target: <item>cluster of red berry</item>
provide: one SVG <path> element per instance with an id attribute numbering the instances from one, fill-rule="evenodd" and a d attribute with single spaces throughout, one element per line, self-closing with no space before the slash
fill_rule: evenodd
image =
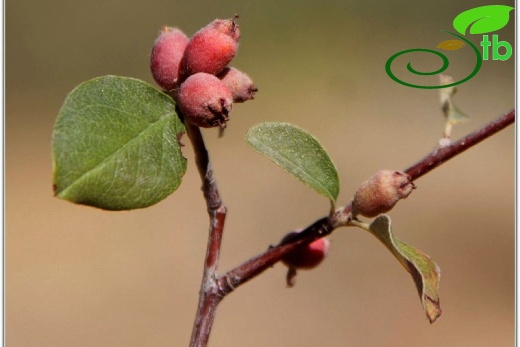
<path id="1" fill-rule="evenodd" d="M 242 102 L 253 99 L 257 89 L 248 75 L 228 65 L 237 53 L 240 32 L 236 16 L 230 19 L 217 19 L 198 31 L 190 39 L 178 28 L 164 27 L 155 42 L 152 50 L 150 68 L 155 81 L 175 98 L 180 111 L 185 120 L 196 126 L 207 128 L 219 126 L 225 128 L 233 102 Z"/>
<path id="2" fill-rule="evenodd" d="M 253 99 L 257 89 L 248 75 L 228 65 L 237 53 L 240 32 L 236 16 L 230 19 L 217 19 L 198 31 L 190 39 L 178 28 L 164 27 L 155 42 L 151 56 L 151 72 L 156 82 L 165 90 L 176 99 L 177 105 L 185 120 L 196 126 L 209 128 L 219 126 L 224 129 L 234 102 L 242 102 Z M 355 219 L 358 215 L 373 217 L 390 210 L 399 200 L 407 197 L 415 187 L 409 175 L 399 171 L 381 170 L 359 187 L 355 194 L 352 205 L 352 215 Z M 288 282 L 291 286 L 297 269 L 310 269 L 319 265 L 328 254 L 330 243 L 327 239 L 322 238 L 297 249 L 284 257 L 283 261 L 289 268 Z M 286 234 L 282 242 L 294 237 L 299 231 Z"/>

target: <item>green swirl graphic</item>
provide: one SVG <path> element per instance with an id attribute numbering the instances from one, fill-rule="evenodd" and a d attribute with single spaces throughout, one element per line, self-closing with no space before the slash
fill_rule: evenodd
<path id="1" fill-rule="evenodd" d="M 435 71 L 429 72 L 423 72 L 416 70 L 412 67 L 410 61 L 407 65 L 407 70 L 414 74 L 426 76 L 427 75 L 435 75 L 443 72 L 449 67 L 449 61 L 447 57 L 440 52 L 434 50 L 422 48 L 418 48 L 401 51 L 391 56 L 387 61 L 385 67 L 386 72 L 390 78 L 391 78 L 396 82 L 403 85 L 414 88 L 431 89 L 437 89 L 451 87 L 465 82 L 472 78 L 477 74 L 481 67 L 483 59 L 480 52 L 476 46 L 464 37 L 448 31 L 442 30 L 442 31 L 459 38 L 469 45 L 475 53 L 476 57 L 476 65 L 472 72 L 465 78 L 450 84 L 444 85 L 425 86 L 412 84 L 399 79 L 391 70 L 391 64 L 399 56 L 412 52 L 423 52 L 435 54 L 441 58 L 443 62 L 443 64 L 441 68 Z"/>

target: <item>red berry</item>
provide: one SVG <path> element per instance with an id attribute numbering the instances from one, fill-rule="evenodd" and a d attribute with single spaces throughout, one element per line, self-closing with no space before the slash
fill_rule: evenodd
<path id="1" fill-rule="evenodd" d="M 293 267 L 297 269 L 312 269 L 319 265 L 324 259 L 328 253 L 330 246 L 330 241 L 325 238 L 321 238 L 307 245 L 298 248 L 284 257 L 281 261 L 289 267 Z M 300 231 L 295 231 L 286 235 L 282 241 L 291 238 Z"/>
<path id="2" fill-rule="evenodd" d="M 411 194 L 412 190 L 416 188 L 409 175 L 403 172 L 387 170 L 380 170 L 373 176 L 362 184 L 357 190 L 354 197 L 352 205 L 352 214 L 355 218 L 359 214 L 370 218 L 386 212 L 390 211 L 400 199 L 406 198 Z"/>
<path id="3" fill-rule="evenodd" d="M 217 77 L 221 80 L 232 93 L 234 102 L 244 102 L 248 100 L 254 99 L 254 95 L 258 90 L 255 86 L 253 82 L 248 75 L 232 67 L 226 67 Z"/>
<path id="4" fill-rule="evenodd" d="M 179 109 L 184 116 L 185 120 L 197 126 L 206 128 L 219 126 L 224 127 L 229 119 L 228 115 L 232 108 L 233 97 L 231 93 L 223 83 L 216 76 L 205 73 L 197 73 L 187 78 L 180 86 L 177 97 L 177 101 Z"/>
<path id="5" fill-rule="evenodd" d="M 180 65 L 184 52 L 189 40 L 187 36 L 183 32 L 178 29 L 164 26 L 154 44 L 151 55 L 150 68 L 154 79 L 160 87 L 166 90 L 171 90 L 177 87 L 180 74 Z"/>
<path id="6" fill-rule="evenodd" d="M 240 34 L 239 27 L 235 18 L 229 19 L 216 19 L 205 27 L 196 32 L 189 42 L 186 48 L 183 59 L 183 75 L 188 76 L 199 72 L 203 72 L 215 75 L 219 73 L 229 64 L 236 54 L 238 47 L 238 42 Z"/>

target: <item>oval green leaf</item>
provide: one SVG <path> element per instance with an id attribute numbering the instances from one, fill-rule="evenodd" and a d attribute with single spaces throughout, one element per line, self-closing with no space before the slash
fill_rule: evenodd
<path id="1" fill-rule="evenodd" d="M 379 239 L 410 274 L 417 288 L 424 310 L 429 321 L 433 323 L 442 313 L 439 296 L 440 270 L 436 263 L 431 260 L 429 256 L 409 245 L 399 240 L 393 236 L 391 226 L 391 221 L 389 217 L 385 215 L 381 215 L 374 220 L 370 225 L 368 230 L 377 238 Z"/>
<path id="2" fill-rule="evenodd" d="M 463 12 L 456 17 L 453 22 L 453 25 L 456 30 L 463 35 L 465 35 L 467 28 L 471 26 L 470 30 L 470 34 L 483 34 L 496 31 L 506 26 L 509 20 L 509 12 L 514 9 L 514 7 L 503 5 L 487 5 L 485 6 L 477 7 Z"/>
<path id="3" fill-rule="evenodd" d="M 247 132 L 246 137 L 247 142 L 257 151 L 266 156 L 281 167 L 286 171 L 320 194 L 326 197 L 334 203 L 339 195 L 339 180 L 337 171 L 332 161 L 327 153 L 315 137 L 300 128 L 288 123 L 262 123 L 253 127 Z"/>
<path id="4" fill-rule="evenodd" d="M 75 88 L 67 97 L 59 113 L 53 135 L 53 155 L 54 167 L 53 182 L 54 192 L 57 197 L 79 204 L 83 204 L 109 210 L 127 210 L 147 207 L 161 201 L 177 189 L 186 170 L 186 160 L 182 155 L 179 140 L 185 129 L 175 112 L 175 103 L 170 97 L 143 81 L 130 78 L 114 76 L 104 76 L 87 81 Z"/>

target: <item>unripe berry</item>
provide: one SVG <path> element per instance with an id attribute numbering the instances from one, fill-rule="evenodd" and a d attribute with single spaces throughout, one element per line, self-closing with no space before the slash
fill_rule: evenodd
<path id="1" fill-rule="evenodd" d="M 406 198 L 411 194 L 412 190 L 416 188 L 409 175 L 403 172 L 387 170 L 381 170 L 362 184 L 355 193 L 352 205 L 352 214 L 355 218 L 359 214 L 370 218 L 386 212 L 390 211 L 400 199 Z"/>
<path id="2" fill-rule="evenodd" d="M 166 90 L 171 90 L 177 87 L 180 75 L 180 70 L 181 62 L 184 52 L 189 40 L 187 36 L 183 32 L 178 29 L 164 26 L 154 44 L 151 55 L 150 68 L 154 79 L 160 87 Z"/>
<path id="3" fill-rule="evenodd" d="M 231 19 L 216 19 L 205 27 L 196 32 L 187 45 L 182 62 L 183 68 L 183 76 L 188 76 L 199 72 L 203 72 L 215 75 L 219 73 L 229 64 L 236 54 L 238 47 L 238 42 L 240 34 L 239 27 L 236 21 L 237 16 Z"/>
<path id="4" fill-rule="evenodd" d="M 254 99 L 254 95 L 258 90 L 255 86 L 253 82 L 248 75 L 232 67 L 226 67 L 217 77 L 222 81 L 231 92 L 233 96 L 233 101 L 238 103 L 247 101 L 248 100 Z"/>
<path id="5" fill-rule="evenodd" d="M 229 119 L 228 115 L 232 108 L 233 97 L 231 93 L 223 83 L 216 76 L 205 73 L 197 73 L 187 78 L 180 86 L 177 97 L 177 102 L 179 109 L 184 116 L 185 120 L 197 126 L 206 128 L 219 126 L 224 127 Z"/>
<path id="6" fill-rule="evenodd" d="M 319 265 L 324 259 L 328 253 L 330 246 L 330 241 L 324 237 L 311 243 L 298 248 L 284 257 L 282 261 L 285 265 L 299 269 L 312 269 Z M 300 232 L 301 231 L 295 231 L 286 235 L 282 241 L 282 243 Z"/>

